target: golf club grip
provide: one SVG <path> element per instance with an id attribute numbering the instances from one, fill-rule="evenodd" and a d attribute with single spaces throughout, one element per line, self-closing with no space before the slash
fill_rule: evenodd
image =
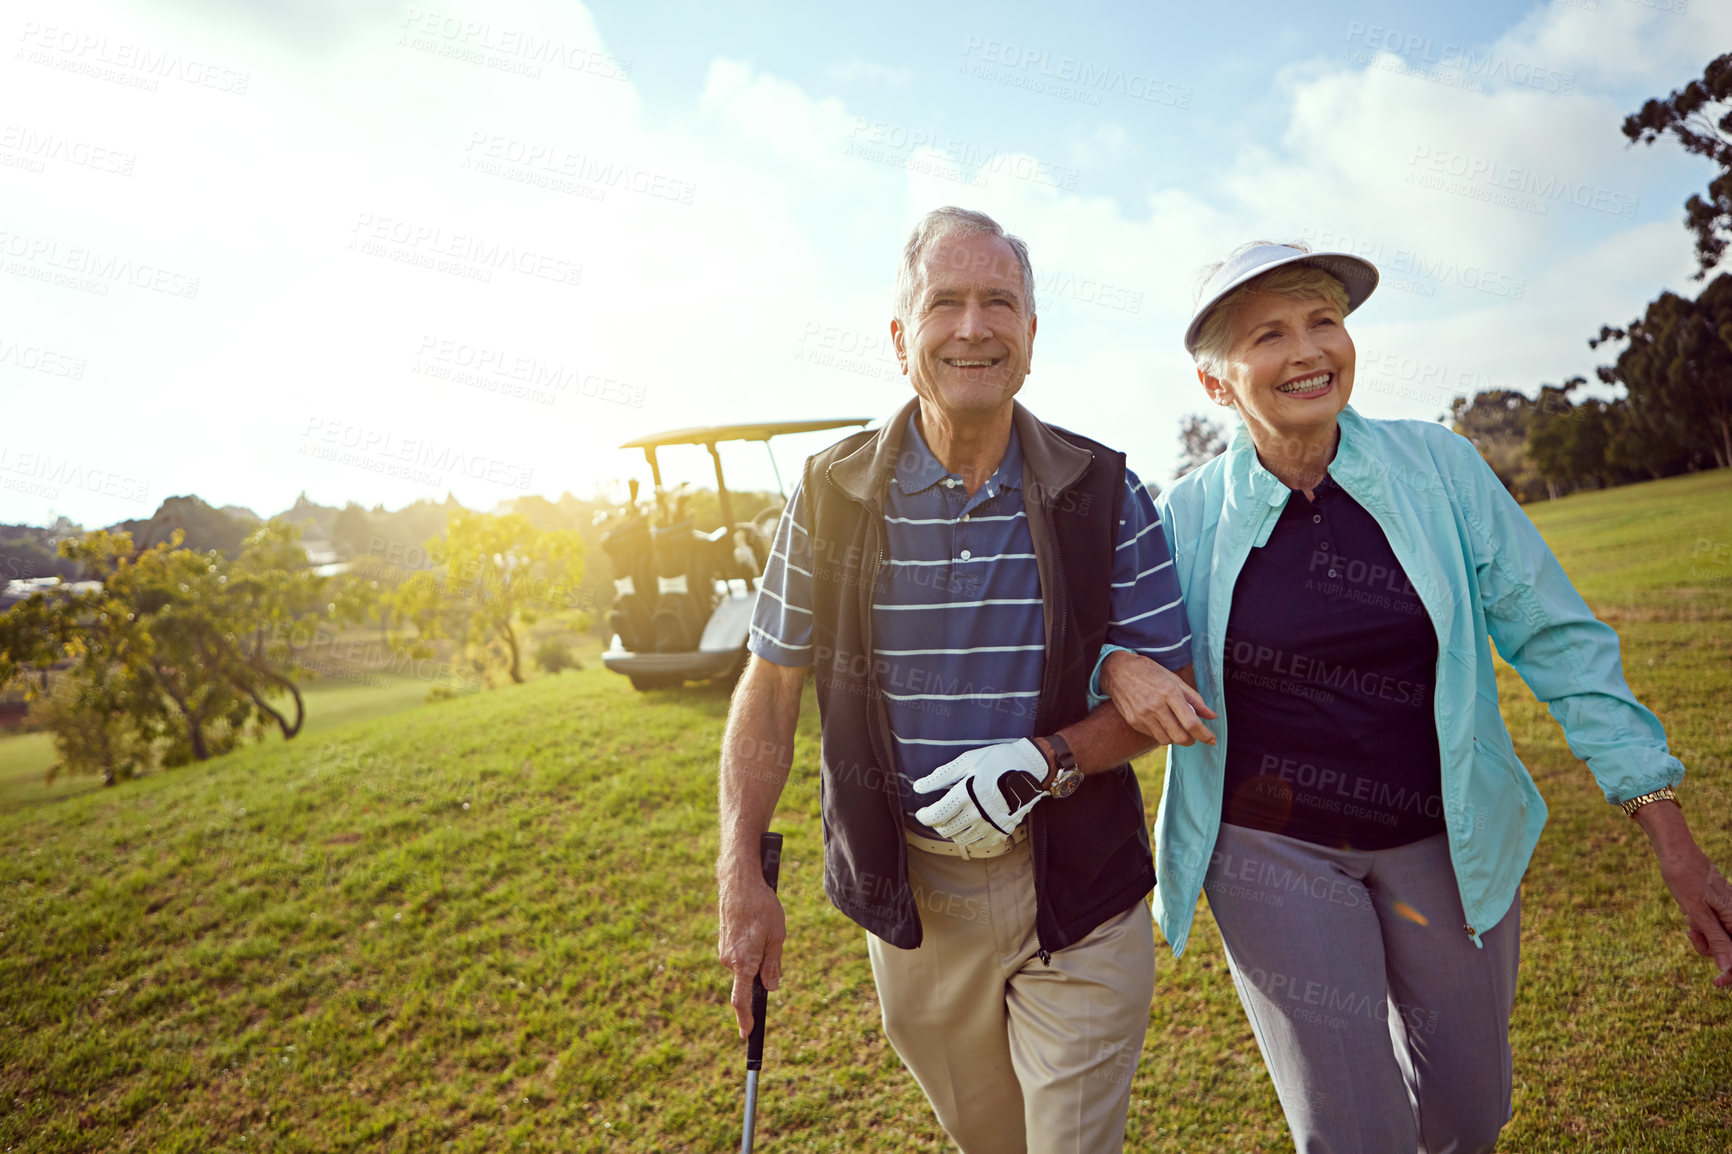
<path id="1" fill-rule="evenodd" d="M 762 1064 L 767 1008 L 767 992 L 760 977 L 755 975 L 753 980 L 752 1009 L 754 1024 L 748 1039 L 747 1070 L 759 1070 Z M 765 832 L 760 839 L 760 861 L 765 882 L 774 892 L 778 886 L 780 861 L 783 839 L 780 833 Z"/>

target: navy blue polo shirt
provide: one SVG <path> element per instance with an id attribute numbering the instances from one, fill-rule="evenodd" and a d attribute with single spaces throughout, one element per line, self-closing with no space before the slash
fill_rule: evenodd
<path id="1" fill-rule="evenodd" d="M 873 593 L 873 650 L 900 771 L 904 812 L 909 814 L 942 796 L 915 794 L 909 784 L 969 749 L 1035 735 L 1033 719 L 1045 669 L 1044 619 L 1039 574 L 1022 491 L 1022 454 L 1016 429 L 998 469 L 974 494 L 933 456 L 912 415 L 903 437 L 903 450 L 884 497 L 888 557 Z M 1106 638 L 1176 669 L 1191 663 L 1190 634 L 1171 560 L 1152 498 L 1128 469 L 1112 577 L 1112 614 Z M 783 515 L 755 607 L 748 645 L 752 652 L 779 665 L 810 665 L 812 581 L 803 492 L 797 488 Z"/>
<path id="2" fill-rule="evenodd" d="M 1438 645 L 1432 622 L 1373 516 L 1327 476 L 1315 490 L 1315 503 L 1293 490 L 1265 546 L 1253 549 L 1235 584 L 1223 663 L 1227 712 L 1233 721 L 1226 759 L 1223 821 L 1333 847 L 1376 850 L 1405 844 L 1444 831 L 1439 752 L 1433 701 Z"/>

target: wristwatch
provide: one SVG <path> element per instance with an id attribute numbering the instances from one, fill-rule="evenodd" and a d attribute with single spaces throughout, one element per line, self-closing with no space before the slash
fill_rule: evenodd
<path id="1" fill-rule="evenodd" d="M 1077 767 L 1076 760 L 1066 741 L 1056 733 L 1044 737 L 1053 749 L 1057 773 L 1047 792 L 1050 797 L 1060 800 L 1069 796 L 1081 785 L 1084 776 Z"/>
<path id="2" fill-rule="evenodd" d="M 1621 807 L 1629 817 L 1634 818 L 1638 810 L 1647 805 L 1654 802 L 1668 800 L 1675 803 L 1678 801 L 1676 793 L 1671 786 L 1662 786 L 1660 789 L 1622 802 Z"/>

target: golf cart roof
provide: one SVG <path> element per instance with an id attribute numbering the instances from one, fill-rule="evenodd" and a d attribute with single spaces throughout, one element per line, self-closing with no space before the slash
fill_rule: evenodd
<path id="1" fill-rule="evenodd" d="M 767 441 L 777 435 L 818 431 L 851 426 L 865 426 L 871 418 L 852 419 L 839 419 L 756 423 L 681 429 L 635 439 L 620 445 L 622 449 L 640 448 L 647 450 L 674 445 L 712 445 L 719 442 L 736 440 L 753 441 Z"/>

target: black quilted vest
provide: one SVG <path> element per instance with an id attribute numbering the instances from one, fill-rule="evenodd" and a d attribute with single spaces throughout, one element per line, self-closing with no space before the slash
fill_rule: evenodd
<path id="1" fill-rule="evenodd" d="M 825 838 L 825 889 L 833 904 L 866 929 L 897 947 L 916 948 L 922 940 L 920 910 L 910 884 L 894 752 L 872 652 L 872 601 L 885 550 L 882 497 L 915 401 L 878 431 L 858 433 L 808 459 L 804 475 L 814 578 L 814 663 L 822 733 L 822 809 Z M 1110 585 L 1124 483 L 1124 456 L 1099 444 L 1036 420 L 1018 403 L 1015 418 L 1024 457 L 1024 495 L 1040 571 L 1046 635 L 1045 667 L 1034 732 L 1047 735 L 1087 715 L 1086 683 L 1098 657 L 1111 611 Z M 1036 931 L 1045 952 L 1071 945 L 1148 894 L 1155 878 L 1140 790 L 1131 767 L 1089 775 L 1070 798 L 1040 802 L 1029 814 L 1038 906 Z"/>

